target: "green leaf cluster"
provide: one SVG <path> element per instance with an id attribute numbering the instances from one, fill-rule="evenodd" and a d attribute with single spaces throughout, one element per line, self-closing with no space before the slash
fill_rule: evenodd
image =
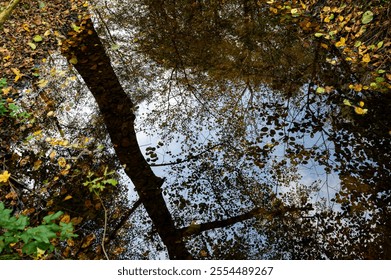
<path id="1" fill-rule="evenodd" d="M 87 176 L 88 180 L 83 183 L 83 185 L 88 187 L 90 192 L 95 192 L 93 193 L 98 194 L 104 190 L 107 185 L 115 186 L 119 183 L 116 179 L 108 177 L 115 173 L 114 171 L 108 172 L 107 166 L 104 171 L 104 172 L 103 176 L 99 177 L 95 177 L 95 173 L 93 172 L 89 172 Z"/>
<path id="2" fill-rule="evenodd" d="M 55 223 L 58 218 L 64 213 L 60 211 L 53 214 L 45 216 L 41 225 L 34 227 L 29 227 L 29 217 L 20 214 L 18 217 L 11 215 L 12 211 L 11 209 L 6 209 L 3 203 L 0 201 L 0 258 L 15 258 L 19 256 L 14 253 L 14 248 L 16 244 L 20 244 L 22 249 L 22 253 L 28 256 L 36 256 L 39 249 L 40 250 L 50 253 L 54 251 L 55 247 L 51 242 L 52 239 L 58 239 L 61 241 L 78 236 L 73 233 L 73 227 L 72 223 L 67 223 L 59 222 L 59 224 Z"/>
<path id="3" fill-rule="evenodd" d="M 23 121 L 27 121 L 28 118 L 30 118 L 30 114 L 24 111 L 22 107 L 19 106 L 14 103 L 8 103 L 5 99 L 1 98 L 0 99 L 0 117 L 3 116 L 8 116 Z M 0 90 L 6 87 L 7 85 L 7 81 L 5 78 L 1 78 L 3 79 L 0 79 Z"/>

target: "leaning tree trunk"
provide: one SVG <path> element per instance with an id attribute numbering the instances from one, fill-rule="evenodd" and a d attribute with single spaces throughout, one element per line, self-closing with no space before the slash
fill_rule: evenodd
<path id="1" fill-rule="evenodd" d="M 10 16 L 12 13 L 12 12 L 16 7 L 19 4 L 20 0 L 12 0 L 8 5 L 8 6 L 4 8 L 4 9 L 0 11 L 0 28 L 2 28 L 2 27 L 5 22 Z"/>
<path id="2" fill-rule="evenodd" d="M 116 76 L 108 57 L 91 20 L 87 17 L 84 22 L 81 32 L 71 32 L 69 38 L 62 44 L 62 52 L 74 65 L 93 95 L 99 107 L 117 156 L 125 168 L 126 173 L 132 181 L 139 196 L 160 237 L 167 248 L 170 259 L 190 259 L 191 257 L 182 239 L 180 231 L 176 229 L 171 215 L 163 197 L 161 187 L 165 180 L 156 176 L 145 159 L 139 147 L 134 126 L 135 116 L 132 110 L 134 106 L 129 96 L 125 93 Z"/>

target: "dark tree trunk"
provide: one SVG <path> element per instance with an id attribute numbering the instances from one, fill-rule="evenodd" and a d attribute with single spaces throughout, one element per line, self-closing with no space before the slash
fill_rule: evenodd
<path id="1" fill-rule="evenodd" d="M 95 98 L 105 123 L 117 156 L 122 164 L 126 166 L 125 171 L 133 183 L 140 198 L 160 237 L 167 248 L 170 259 L 190 259 L 191 255 L 186 248 L 179 231 L 175 228 L 173 220 L 163 197 L 161 189 L 164 180 L 156 176 L 142 154 L 138 144 L 134 127 L 135 116 L 132 110 L 134 104 L 128 95 L 123 90 L 113 70 L 108 56 L 90 19 L 85 19 L 82 32 L 78 33 L 71 31 L 67 40 L 63 42 L 62 53 L 69 59 L 76 57 L 78 61 L 74 66 L 82 77 Z"/>

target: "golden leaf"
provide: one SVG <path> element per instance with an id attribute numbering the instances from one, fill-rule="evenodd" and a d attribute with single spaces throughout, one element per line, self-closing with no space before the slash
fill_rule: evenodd
<path id="1" fill-rule="evenodd" d="M 34 162 L 33 170 L 34 168 L 34 170 L 38 170 L 41 166 L 42 162 L 41 160 L 38 160 Z"/>
<path id="2" fill-rule="evenodd" d="M 48 80 L 42 79 L 37 82 L 38 87 L 43 88 L 48 84 Z"/>
<path id="3" fill-rule="evenodd" d="M 72 239 L 68 239 L 67 241 L 67 245 L 70 247 L 73 247 L 74 245 L 74 241 Z"/>
<path id="4" fill-rule="evenodd" d="M 339 41 L 334 45 L 337 47 L 341 47 L 345 46 L 346 39 L 343 37 L 341 37 Z"/>
<path id="5" fill-rule="evenodd" d="M 49 157 L 52 161 L 53 159 L 56 155 L 56 151 L 52 151 L 49 155 Z"/>
<path id="6" fill-rule="evenodd" d="M 5 197 L 7 199 L 15 200 L 19 197 L 18 196 L 16 192 L 12 190 L 12 191 L 8 193 Z"/>
<path id="7" fill-rule="evenodd" d="M 65 201 L 73 198 L 72 197 L 71 195 L 68 195 L 62 200 Z"/>
<path id="8" fill-rule="evenodd" d="M 368 109 L 364 109 L 360 107 L 358 107 L 356 106 L 354 110 L 357 114 L 362 115 L 367 113 Z"/>
<path id="9" fill-rule="evenodd" d="M 70 60 L 69 58 L 69 62 L 74 65 L 78 63 L 78 60 L 76 56 L 73 56 Z"/>
<path id="10" fill-rule="evenodd" d="M 4 183 L 8 181 L 8 180 L 11 175 L 8 171 L 4 171 L 1 175 L 0 173 L 0 182 L 4 182 Z"/>
<path id="11" fill-rule="evenodd" d="M 355 84 L 353 87 L 354 90 L 358 92 L 362 91 L 362 84 Z"/>
<path id="12" fill-rule="evenodd" d="M 66 162 L 65 158 L 61 157 L 58 159 L 58 165 L 62 168 L 64 168 L 66 166 Z"/>
<path id="13" fill-rule="evenodd" d="M 69 221 L 71 220 L 69 215 L 66 214 L 61 218 L 60 222 L 67 223 L 71 222 Z"/>
<path id="14" fill-rule="evenodd" d="M 4 95 L 8 95 L 12 88 L 13 87 L 5 87 L 7 88 L 3 88 L 2 91 Z"/>
<path id="15" fill-rule="evenodd" d="M 16 82 L 24 75 L 22 74 L 21 74 L 19 69 L 15 68 L 11 68 L 12 71 L 15 75 L 14 82 Z"/>
<path id="16" fill-rule="evenodd" d="M 54 200 L 52 199 L 48 201 L 46 205 L 48 207 L 52 206 L 54 202 Z"/>
<path id="17" fill-rule="evenodd" d="M 371 61 L 370 55 L 368 53 L 364 55 L 362 59 L 363 62 L 367 63 Z"/>

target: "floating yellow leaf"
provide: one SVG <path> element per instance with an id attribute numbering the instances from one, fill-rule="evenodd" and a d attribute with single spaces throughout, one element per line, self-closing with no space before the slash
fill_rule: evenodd
<path id="1" fill-rule="evenodd" d="M 364 102 L 362 101 L 360 101 L 359 104 L 360 107 L 364 107 Z"/>
<path id="2" fill-rule="evenodd" d="M 29 27 L 27 23 L 24 23 L 22 26 L 22 27 L 25 31 L 30 32 L 30 31 Z"/>
<path id="3" fill-rule="evenodd" d="M 69 221 L 71 220 L 69 215 L 65 214 L 61 219 L 60 222 L 67 223 L 71 222 Z M 72 198 L 69 194 L 67 197 L 71 197 L 68 199 Z M 64 200 L 66 200 L 65 198 Z"/>
<path id="4" fill-rule="evenodd" d="M 73 56 L 69 61 L 70 63 L 74 65 L 78 63 L 78 60 L 76 56 Z"/>
<path id="5" fill-rule="evenodd" d="M 321 47 L 325 49 L 328 49 L 328 45 L 324 43 L 321 43 Z"/>
<path id="6" fill-rule="evenodd" d="M 296 8 L 292 9 L 290 10 L 292 11 L 290 11 L 292 15 L 298 15 L 299 10 Z"/>
<path id="7" fill-rule="evenodd" d="M 62 168 L 64 168 L 66 166 L 66 162 L 65 158 L 61 157 L 58 159 L 58 165 Z"/>
<path id="8" fill-rule="evenodd" d="M 358 92 L 362 91 L 362 87 L 363 89 L 362 84 L 355 84 L 353 87 L 354 90 Z"/>
<path id="9" fill-rule="evenodd" d="M 48 84 L 48 80 L 42 79 L 37 82 L 38 87 L 43 88 Z"/>
<path id="10" fill-rule="evenodd" d="M 11 68 L 11 69 L 15 75 L 15 77 L 14 81 L 16 82 L 24 75 L 22 74 L 21 74 L 19 69 L 15 68 Z"/>
<path id="11" fill-rule="evenodd" d="M 343 105 L 351 106 L 351 104 L 349 100 L 345 99 L 344 99 L 343 103 L 345 104 Z"/>
<path id="12" fill-rule="evenodd" d="M 362 59 L 363 62 L 367 63 L 371 61 L 370 55 L 368 53 L 364 55 Z"/>
<path id="13" fill-rule="evenodd" d="M 8 181 L 8 180 L 11 175 L 8 171 L 4 171 L 1 175 L 0 173 L 0 182 L 4 182 L 4 183 Z"/>
<path id="14" fill-rule="evenodd" d="M 45 254 L 45 250 L 43 250 L 37 247 L 37 252 L 36 259 L 41 259 L 43 258 Z"/>
<path id="15" fill-rule="evenodd" d="M 40 160 L 38 160 L 34 162 L 33 170 L 34 168 L 34 170 L 38 170 L 41 166 L 42 165 L 42 161 Z"/>
<path id="16" fill-rule="evenodd" d="M 345 46 L 346 39 L 343 37 L 341 37 L 339 41 L 334 45 L 337 47 L 341 47 Z"/>
<path id="17" fill-rule="evenodd" d="M 316 93 L 321 94 L 326 92 L 325 88 L 321 87 L 319 87 L 316 89 Z"/>
<path id="18" fill-rule="evenodd" d="M 357 114 L 362 115 L 367 113 L 368 109 L 364 109 L 360 107 L 355 106 L 355 109 L 354 110 Z"/>
<path id="19" fill-rule="evenodd" d="M 51 200 L 47 201 L 46 206 L 49 207 L 53 205 L 54 201 L 52 198 Z"/>
<path id="20" fill-rule="evenodd" d="M 8 95 L 12 88 L 13 87 L 7 87 L 2 89 L 2 92 L 4 95 Z"/>
<path id="21" fill-rule="evenodd" d="M 28 42 L 27 45 L 28 45 L 32 48 L 31 49 L 35 50 L 37 47 L 34 43 L 30 42 Z"/>

